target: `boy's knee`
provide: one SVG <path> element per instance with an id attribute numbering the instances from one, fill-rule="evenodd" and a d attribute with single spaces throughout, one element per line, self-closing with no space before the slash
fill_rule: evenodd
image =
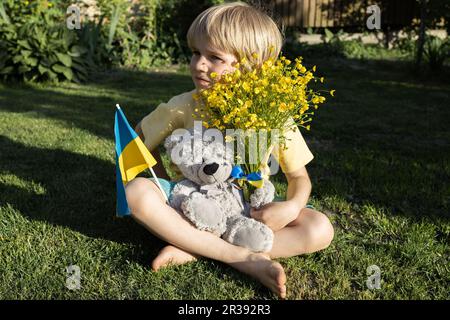
<path id="1" fill-rule="evenodd" d="M 334 229 L 329 219 L 326 215 L 322 213 L 318 213 L 316 219 L 316 229 L 318 241 L 320 245 L 320 250 L 327 248 L 331 243 L 334 237 Z"/>
<path id="2" fill-rule="evenodd" d="M 310 243 L 314 243 L 313 248 L 314 246 L 314 251 L 326 249 L 330 245 L 334 237 L 334 229 L 330 221 L 326 215 L 320 212 L 315 211 L 310 222 L 308 233 L 310 238 Z"/>
<path id="3" fill-rule="evenodd" d="M 147 179 L 141 178 L 136 178 L 126 184 L 125 189 L 126 196 L 128 204 L 135 202 L 148 188 L 148 184 L 145 180 Z"/>
<path id="4" fill-rule="evenodd" d="M 134 179 L 127 184 L 125 188 L 126 197 L 131 213 L 135 217 L 144 211 L 140 209 L 145 204 L 145 197 L 150 197 L 153 190 L 152 185 L 151 187 L 152 182 L 145 178 L 138 177 Z"/>

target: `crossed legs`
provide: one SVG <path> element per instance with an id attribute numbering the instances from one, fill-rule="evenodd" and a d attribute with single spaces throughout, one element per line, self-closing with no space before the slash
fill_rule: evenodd
<path id="1" fill-rule="evenodd" d="M 286 277 L 282 266 L 270 258 L 288 257 L 316 251 L 326 248 L 330 243 L 333 237 L 333 229 L 327 217 L 321 213 L 310 209 L 302 209 L 297 218 L 287 226 L 275 233 L 273 249 L 268 254 L 254 253 L 245 248 L 235 246 L 208 232 L 198 230 L 173 209 L 165 204 L 163 196 L 155 184 L 148 179 L 142 178 L 137 178 L 126 185 L 126 192 L 127 200 L 135 220 L 156 236 L 170 244 L 162 250 L 152 263 L 152 268 L 156 270 L 169 264 L 179 264 L 188 262 L 202 256 L 223 262 L 257 279 L 276 294 L 283 298 L 286 294 Z"/>

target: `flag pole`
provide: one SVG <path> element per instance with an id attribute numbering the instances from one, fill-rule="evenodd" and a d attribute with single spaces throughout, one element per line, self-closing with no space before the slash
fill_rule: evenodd
<path id="1" fill-rule="evenodd" d="M 156 175 L 153 169 L 151 167 L 149 168 L 151 173 L 154 178 L 154 179 L 162 193 L 164 198 L 165 198 L 166 203 L 169 204 L 169 202 L 167 196 L 165 192 L 160 184 L 159 180 Z"/>
<path id="2" fill-rule="evenodd" d="M 152 167 L 149 167 L 151 173 L 158 187 L 163 195 L 164 199 L 165 199 L 166 203 L 169 203 L 167 196 L 159 181 L 159 180 L 156 175 Z M 116 108 L 118 109 L 122 109 L 121 108 L 119 104 L 116 104 Z"/>

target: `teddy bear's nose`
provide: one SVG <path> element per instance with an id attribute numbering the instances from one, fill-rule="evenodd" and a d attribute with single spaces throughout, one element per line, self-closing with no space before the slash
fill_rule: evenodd
<path id="1" fill-rule="evenodd" d="M 204 173 L 208 175 L 212 175 L 218 170 L 219 166 L 217 163 L 213 163 L 206 165 L 203 169 Z"/>

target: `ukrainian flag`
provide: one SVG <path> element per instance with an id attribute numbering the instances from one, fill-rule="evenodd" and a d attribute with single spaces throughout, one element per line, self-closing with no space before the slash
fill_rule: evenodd
<path id="1" fill-rule="evenodd" d="M 125 194 L 125 185 L 134 178 L 141 172 L 147 168 L 153 167 L 157 162 L 146 147 L 140 138 L 129 124 L 124 114 L 118 105 L 117 106 L 115 117 L 115 138 L 116 160 L 116 175 L 117 197 L 116 215 L 120 217 L 126 216 L 131 214 L 130 210 L 128 206 Z"/>

